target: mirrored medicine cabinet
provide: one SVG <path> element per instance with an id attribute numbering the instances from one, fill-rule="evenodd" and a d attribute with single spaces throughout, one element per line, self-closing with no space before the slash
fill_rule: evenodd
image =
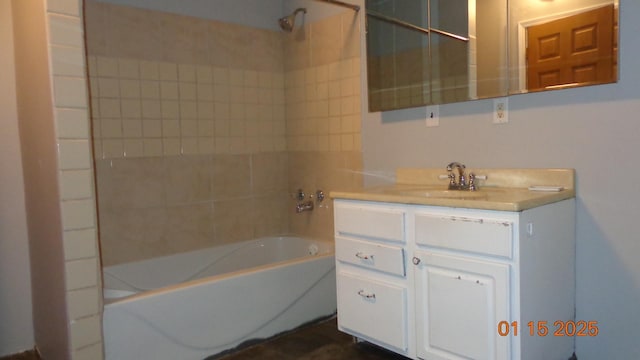
<path id="1" fill-rule="evenodd" d="M 497 97 L 536 91 L 543 91 L 616 82 L 618 77 L 618 0 L 366 0 L 367 75 L 370 111 L 380 111 Z"/>

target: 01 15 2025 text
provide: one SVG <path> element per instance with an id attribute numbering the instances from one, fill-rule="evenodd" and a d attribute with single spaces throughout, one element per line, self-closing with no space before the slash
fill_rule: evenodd
<path id="1" fill-rule="evenodd" d="M 559 320 L 555 321 L 551 324 L 547 321 L 542 320 L 538 321 L 531 321 L 527 322 L 526 327 L 528 331 L 526 334 L 530 336 L 556 336 L 561 337 L 566 336 L 570 337 L 577 336 L 587 336 L 594 337 L 599 334 L 598 322 L 581 320 L 577 321 L 570 320 L 566 321 Z M 507 335 L 519 336 L 521 331 L 518 321 L 500 321 L 497 325 L 497 331 L 500 336 L 509 336 Z"/>

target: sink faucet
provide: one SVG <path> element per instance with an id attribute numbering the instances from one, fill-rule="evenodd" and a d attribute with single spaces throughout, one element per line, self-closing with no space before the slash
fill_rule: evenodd
<path id="1" fill-rule="evenodd" d="M 452 162 L 447 165 L 447 170 L 449 174 L 449 180 L 450 178 L 449 186 L 449 190 L 460 190 L 469 189 L 467 184 L 465 175 L 464 170 L 466 167 L 465 165 L 458 162 Z M 458 172 L 458 180 L 456 183 L 456 178 L 453 172 L 456 168 Z"/>

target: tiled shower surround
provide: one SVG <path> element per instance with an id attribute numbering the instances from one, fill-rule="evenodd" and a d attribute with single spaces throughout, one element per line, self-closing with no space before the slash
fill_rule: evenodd
<path id="1" fill-rule="evenodd" d="M 332 211 L 329 201 L 312 212 L 295 215 L 292 193 L 301 186 L 307 193 L 361 184 L 359 25 L 355 13 L 350 11 L 303 26 L 291 34 L 123 6 L 87 1 L 86 8 L 88 53 L 102 259 L 105 266 L 259 237 L 289 233 L 328 238 L 332 235 Z"/>

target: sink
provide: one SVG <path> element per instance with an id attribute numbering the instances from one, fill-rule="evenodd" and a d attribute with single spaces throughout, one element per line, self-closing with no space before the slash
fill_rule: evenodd
<path id="1" fill-rule="evenodd" d="M 401 190 L 397 193 L 401 195 L 411 196 L 433 198 L 439 198 L 462 199 L 474 199 L 483 198 L 487 197 L 487 194 L 479 191 L 474 192 L 466 190 L 436 190 L 428 189 L 430 190 L 423 189 L 421 190 L 418 189 L 414 190 Z"/>

